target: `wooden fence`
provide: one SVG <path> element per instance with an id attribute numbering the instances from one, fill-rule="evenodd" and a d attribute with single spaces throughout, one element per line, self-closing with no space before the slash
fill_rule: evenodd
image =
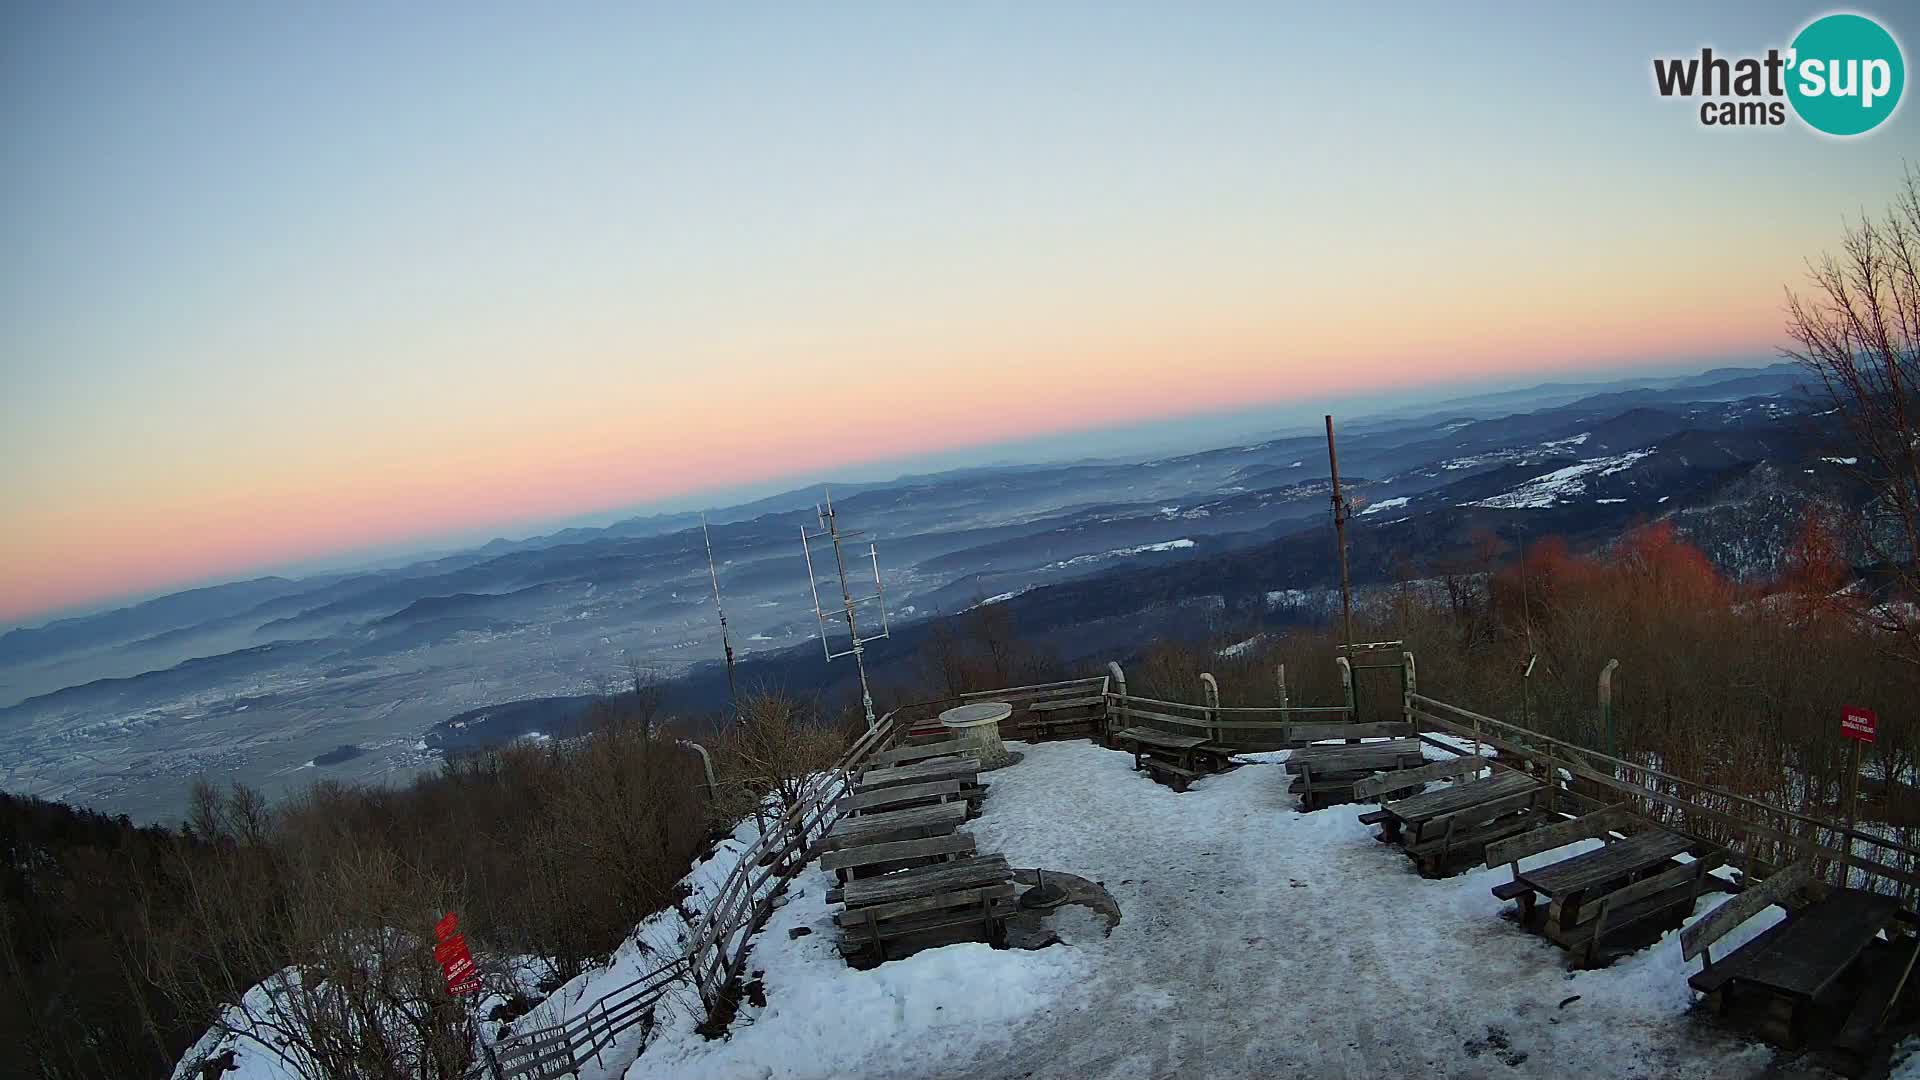
<path id="1" fill-rule="evenodd" d="M 1744 859 L 1744 871 L 1761 878 L 1805 856 L 1819 860 L 1831 880 L 1898 896 L 1910 908 L 1920 896 L 1920 849 L 1825 819 L 1775 806 L 1754 798 L 1669 774 L 1648 764 L 1595 751 L 1411 691 L 1405 696 L 1408 719 L 1423 727 L 1444 732 L 1539 766 L 1544 774 L 1569 781 L 1565 794 L 1579 800 L 1581 787 L 1601 797 L 1596 802 L 1626 802 L 1638 814 L 1666 828 L 1727 848 Z"/>
<path id="2" fill-rule="evenodd" d="M 1350 706 L 1284 707 L 1233 707 L 1189 704 L 1112 692 L 1106 693 L 1109 733 L 1131 726 L 1146 726 L 1181 734 L 1204 734 L 1209 740 L 1237 751 L 1279 750 L 1325 739 L 1371 737 L 1372 732 L 1359 730 L 1377 725 L 1352 725 L 1353 710 Z"/>

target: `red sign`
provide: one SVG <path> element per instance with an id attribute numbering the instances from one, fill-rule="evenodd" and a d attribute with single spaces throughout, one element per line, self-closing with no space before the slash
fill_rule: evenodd
<path id="1" fill-rule="evenodd" d="M 1877 717 L 1873 711 L 1857 706 L 1843 706 L 1841 733 L 1844 737 L 1868 743 L 1876 743 L 1877 727 Z"/>
<path id="2" fill-rule="evenodd" d="M 441 965 L 449 992 L 455 995 L 471 994 L 479 989 L 478 973 L 463 935 L 458 932 L 457 915 L 450 913 L 436 924 L 435 933 L 438 942 L 434 951 L 436 961 Z"/>

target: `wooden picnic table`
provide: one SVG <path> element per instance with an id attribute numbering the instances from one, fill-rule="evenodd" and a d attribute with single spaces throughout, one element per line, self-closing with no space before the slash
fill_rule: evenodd
<path id="1" fill-rule="evenodd" d="M 926 761 L 914 764 L 882 767 L 867 770 L 854 784 L 855 791 L 866 791 L 883 787 L 933 782 L 950 779 L 961 779 L 970 784 L 979 771 L 979 761 L 969 757 L 958 757 L 951 760 Z"/>
<path id="2" fill-rule="evenodd" d="M 1774 1001 L 1784 1004 L 1784 1014 L 1774 1011 L 1766 1033 L 1791 1047 L 1803 1043 L 1808 1003 L 1822 997 L 1865 958 L 1880 932 L 1889 928 L 1900 915 L 1897 898 L 1842 887 L 1796 912 L 1688 979 L 1691 988 L 1714 997 L 1724 1013 L 1735 987 L 1757 988 L 1775 995 Z M 1897 963 L 1883 964 L 1853 1005 L 1836 1038 L 1836 1044 L 1857 1054 L 1865 1048 L 1885 1011 L 1897 1000 L 1914 957 L 1912 942 L 1901 942 L 1886 950 Z M 1740 903 L 1738 896 L 1726 906 L 1731 909 Z M 1716 912 L 1700 921 L 1704 924 L 1720 913 Z"/>
<path id="3" fill-rule="evenodd" d="M 1517 771 L 1505 771 L 1492 776 L 1439 790 L 1417 794 L 1382 806 L 1392 822 L 1418 829 L 1429 821 L 1471 809 L 1478 805 L 1523 793 L 1542 786 L 1538 780 Z"/>
<path id="4" fill-rule="evenodd" d="M 1387 803 L 1361 820 L 1383 824 L 1382 841 L 1398 843 L 1417 863 L 1423 874 L 1439 875 L 1468 855 L 1475 864 L 1482 862 L 1487 843 L 1533 827 L 1547 811 L 1553 793 L 1545 784 L 1521 772 L 1509 771 Z"/>
<path id="5" fill-rule="evenodd" d="M 1637 875 L 1668 863 L 1676 855 L 1685 852 L 1692 842 L 1684 837 L 1664 830 L 1654 829 L 1605 844 L 1601 847 L 1543 866 L 1516 871 L 1515 879 L 1552 900 L 1573 905 L 1599 887 Z"/>
<path id="6" fill-rule="evenodd" d="M 1420 741 L 1414 738 L 1391 738 L 1372 742 L 1316 744 L 1293 750 L 1285 763 L 1285 771 L 1296 776 L 1288 791 L 1301 795 L 1303 808 L 1309 812 L 1325 806 L 1356 801 L 1355 784 L 1379 771 L 1395 771 L 1420 765 L 1423 758 Z"/>
<path id="7" fill-rule="evenodd" d="M 1225 767 L 1230 756 L 1230 751 L 1212 744 L 1206 735 L 1179 735 L 1147 727 L 1132 727 L 1116 733 L 1113 740 L 1124 745 L 1130 745 L 1136 772 L 1144 767 L 1158 775 L 1168 776 L 1178 790 L 1185 790 L 1188 783 L 1200 776 L 1200 767 L 1215 772 Z"/>
<path id="8" fill-rule="evenodd" d="M 1828 897 L 1784 921 L 1713 966 L 1712 973 L 1719 985 L 1736 979 L 1807 1001 L 1823 993 L 1895 918 L 1899 906 L 1895 898 L 1853 889 L 1835 889 Z"/>
<path id="9" fill-rule="evenodd" d="M 835 850 L 885 842 L 945 835 L 954 831 L 966 820 L 967 808 L 965 803 L 956 801 L 906 809 L 843 818 L 832 827 L 822 842 L 824 850 Z"/>
<path id="10" fill-rule="evenodd" d="M 1423 755 L 1418 738 L 1403 738 L 1353 744 L 1315 744 L 1292 751 L 1285 764 L 1286 772 L 1297 774 L 1310 769 L 1314 773 L 1368 772 L 1402 767 L 1411 759 L 1416 766 Z"/>

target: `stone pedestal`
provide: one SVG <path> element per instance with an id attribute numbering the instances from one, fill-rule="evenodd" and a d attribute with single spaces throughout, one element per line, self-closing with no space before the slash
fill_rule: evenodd
<path id="1" fill-rule="evenodd" d="M 1005 747 L 999 733 L 999 722 L 1009 717 L 1012 711 L 1011 705 L 1001 702 L 986 702 L 962 706 L 940 713 L 940 722 L 949 733 L 966 744 L 961 752 L 978 759 L 983 770 L 998 768 L 1017 760 Z"/>

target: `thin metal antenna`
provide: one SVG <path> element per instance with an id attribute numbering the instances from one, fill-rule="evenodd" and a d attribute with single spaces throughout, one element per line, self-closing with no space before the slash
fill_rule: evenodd
<path id="1" fill-rule="evenodd" d="M 863 658 L 865 643 L 888 638 L 890 631 L 876 549 L 870 542 L 869 553 L 874 575 L 875 590 L 872 595 L 856 598 L 851 594 L 841 541 L 861 535 L 857 532 L 843 532 L 838 527 L 830 489 L 826 489 L 824 504 L 815 504 L 820 530 L 810 533 L 803 525 L 800 531 L 811 593 L 826 661 L 850 655 L 854 657 L 860 680 L 865 718 L 870 729 L 876 725 L 876 717 Z M 842 610 L 831 617 L 836 623 L 844 619 L 851 644 L 837 653 L 830 643 L 828 625 L 829 616 L 820 602 L 817 579 L 811 556 L 811 543 L 823 536 L 831 540 L 842 597 Z M 878 603 L 881 632 L 862 637 L 857 618 L 857 607 L 869 603 Z"/>
<path id="2" fill-rule="evenodd" d="M 1346 652 L 1351 654 L 1353 647 L 1351 596 L 1345 528 L 1349 515 L 1349 507 L 1341 492 L 1334 435 L 1333 417 L 1328 413 L 1325 418 L 1331 477 L 1331 495 L 1338 550 L 1343 611 L 1343 629 Z"/>
<path id="3" fill-rule="evenodd" d="M 703 511 L 701 515 L 703 536 L 712 583 L 714 600 L 722 637 L 729 691 L 729 699 L 734 715 L 738 717 L 738 701 L 736 677 L 735 655 L 730 639 L 730 634 L 721 600 L 721 595 L 707 521 Z"/>

